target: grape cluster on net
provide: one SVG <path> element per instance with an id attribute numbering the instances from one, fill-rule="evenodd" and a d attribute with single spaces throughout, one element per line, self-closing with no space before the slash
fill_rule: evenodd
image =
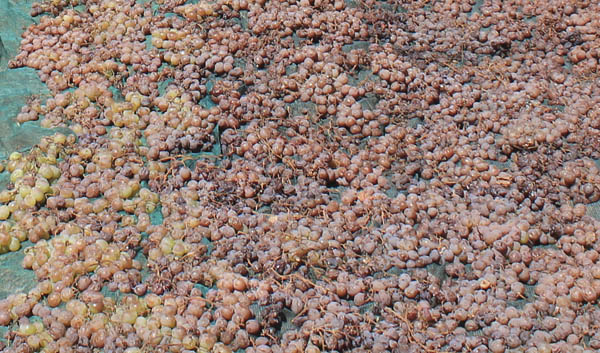
<path id="1" fill-rule="evenodd" d="M 310 0 L 152 0 L 42 0 L 31 7 L 37 21 L 24 31 L 18 53 L 8 66 L 34 68 L 52 93 L 48 99 L 30 99 L 15 119 L 19 123 L 37 120 L 42 127 L 68 127 L 74 132 L 45 138 L 28 153 L 13 153 L 2 165 L 11 176 L 8 187 L 0 192 L 0 251 L 24 251 L 23 269 L 34 273 L 38 283 L 26 293 L 16 293 L 0 301 L 0 323 L 6 330 L 2 348 L 8 352 L 245 352 L 249 353 L 336 352 L 592 352 L 600 348 L 600 308 L 599 220 L 594 217 L 600 197 L 600 90 L 598 78 L 600 6 L 589 0 L 378 1 Z"/>

